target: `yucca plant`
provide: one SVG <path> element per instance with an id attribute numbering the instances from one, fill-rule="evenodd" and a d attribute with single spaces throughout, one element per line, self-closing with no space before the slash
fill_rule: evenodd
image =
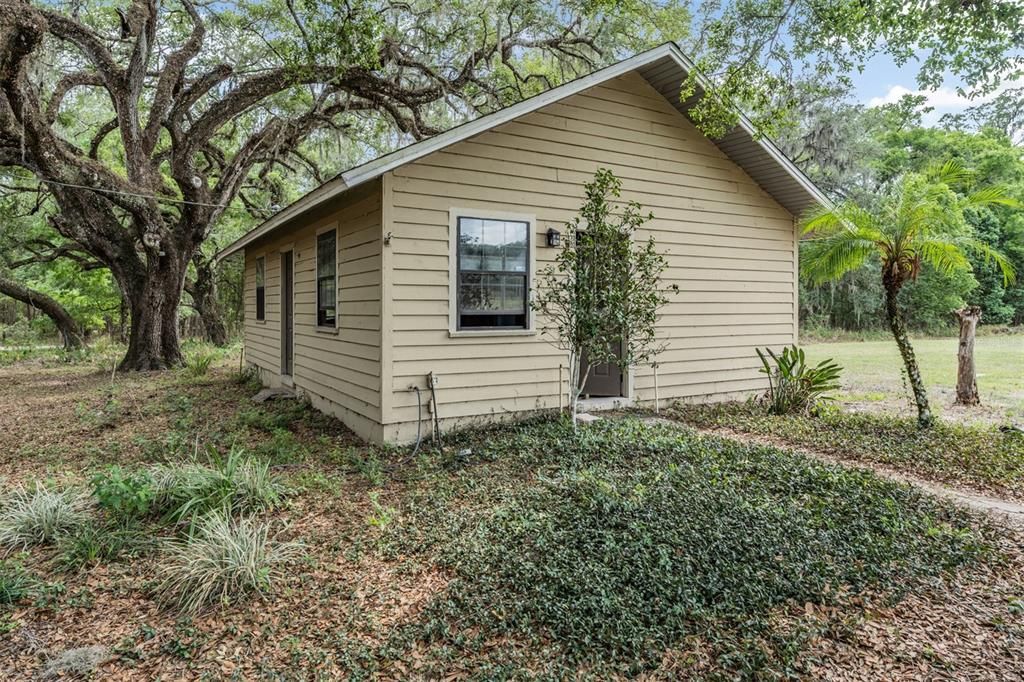
<path id="1" fill-rule="evenodd" d="M 977 253 L 1000 268 L 1007 283 L 1014 281 L 1015 273 L 1007 257 L 972 235 L 963 213 L 970 207 L 995 205 L 1018 206 L 1004 188 L 995 186 L 968 191 L 973 174 L 955 160 L 930 168 L 925 174 L 909 174 L 895 181 L 876 208 L 867 208 L 848 202 L 814 211 L 803 220 L 803 233 L 812 236 L 803 243 L 801 250 L 801 275 L 814 285 L 837 280 L 875 258 L 880 259 L 886 316 L 902 358 L 918 412 L 918 422 L 923 428 L 931 425 L 934 420 L 897 296 L 906 283 L 917 279 L 924 263 L 945 274 L 971 269 L 968 253 Z"/>
<path id="2" fill-rule="evenodd" d="M 166 548 L 166 561 L 163 567 L 165 579 L 157 590 L 160 601 L 187 614 L 193 614 L 212 604 L 226 605 L 252 594 L 265 595 L 280 576 L 284 566 L 298 558 L 301 548 L 300 544 L 279 542 L 270 536 L 269 525 L 250 518 L 234 519 L 223 510 L 215 510 L 201 518 L 188 536 L 170 541 Z"/>
<path id="3" fill-rule="evenodd" d="M 812 367 L 807 365 L 804 351 L 794 345 L 783 349 L 782 354 L 776 354 L 772 349 L 755 349 L 763 365 L 760 372 L 768 376 L 769 386 L 764 398 L 769 412 L 778 415 L 790 414 L 795 412 L 806 413 L 813 411 L 821 402 L 832 399 L 829 393 L 839 389 L 839 378 L 842 368 L 831 359 L 825 360 Z"/>
<path id="4" fill-rule="evenodd" d="M 53 542 L 62 534 L 80 527 L 89 521 L 89 498 L 81 491 L 76 489 L 52 490 L 37 482 L 32 490 L 20 487 L 8 494 L 0 510 L 0 544 L 12 547 L 22 547 Z"/>

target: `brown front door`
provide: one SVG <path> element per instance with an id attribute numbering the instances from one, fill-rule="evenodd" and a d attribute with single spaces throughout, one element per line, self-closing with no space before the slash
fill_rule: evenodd
<path id="1" fill-rule="evenodd" d="M 281 271 L 281 312 L 282 316 L 281 331 L 282 335 L 281 346 L 282 351 L 281 372 L 282 376 L 291 376 L 293 371 L 294 351 L 293 343 L 294 329 L 293 273 L 293 251 L 282 252 Z"/>
<path id="2" fill-rule="evenodd" d="M 583 395 L 590 397 L 619 397 L 623 395 L 622 388 L 622 373 L 618 365 L 614 363 L 600 363 L 592 366 L 589 374 L 584 383 Z M 586 363 L 585 356 L 580 370 L 585 371 Z M 620 344 L 615 344 L 617 354 L 621 352 Z"/>

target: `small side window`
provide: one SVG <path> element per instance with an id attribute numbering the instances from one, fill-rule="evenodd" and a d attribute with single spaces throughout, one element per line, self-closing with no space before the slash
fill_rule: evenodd
<path id="1" fill-rule="evenodd" d="M 256 319 L 260 321 L 265 320 L 265 257 L 260 257 L 256 259 Z"/>
<path id="2" fill-rule="evenodd" d="M 317 240 L 317 326 L 332 327 L 336 326 L 337 271 L 336 266 L 337 261 L 336 230 L 332 230 L 319 234 Z"/>

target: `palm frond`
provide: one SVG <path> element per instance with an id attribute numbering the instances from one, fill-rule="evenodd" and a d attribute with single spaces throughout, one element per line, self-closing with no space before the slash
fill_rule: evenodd
<path id="1" fill-rule="evenodd" d="M 950 158 L 943 162 L 937 162 L 932 164 L 927 167 L 924 174 L 927 179 L 934 183 L 950 186 L 964 185 L 969 183 L 974 178 L 974 173 L 963 165 L 959 160 Z"/>
<path id="2" fill-rule="evenodd" d="M 842 231 L 851 231 L 863 238 L 877 241 L 885 238 L 878 228 L 876 217 L 870 212 L 853 202 L 845 202 L 830 209 L 821 207 L 806 214 L 801 223 L 802 233 L 826 237 Z"/>
<path id="3" fill-rule="evenodd" d="M 813 284 L 818 284 L 839 279 L 845 274 L 861 267 L 867 259 L 878 252 L 878 246 L 875 241 L 865 238 L 850 230 L 845 230 L 829 236 L 806 241 L 801 244 L 800 262 L 801 276 Z"/>
<path id="4" fill-rule="evenodd" d="M 961 245 L 956 240 L 939 237 L 929 237 L 918 242 L 916 249 L 922 261 L 931 265 L 940 272 L 947 274 L 969 270 L 970 263 Z"/>
<path id="5" fill-rule="evenodd" d="M 1016 282 L 1016 272 L 1012 263 L 1006 255 L 983 241 L 973 238 L 965 238 L 962 240 L 968 249 L 983 257 L 986 263 L 995 263 L 1000 270 L 1003 276 L 1003 281 L 1006 286 Z"/>
<path id="6" fill-rule="evenodd" d="M 806 213 L 800 223 L 802 234 L 815 234 L 821 236 L 826 236 L 847 229 L 842 216 L 845 205 L 841 204 L 831 209 L 819 206 Z"/>
<path id="7" fill-rule="evenodd" d="M 965 207 L 970 206 L 976 206 L 999 205 L 1013 208 L 1017 208 L 1021 207 L 1021 203 L 1016 199 L 1009 195 L 1007 188 L 999 185 L 982 188 L 974 192 L 967 196 L 964 203 Z"/>

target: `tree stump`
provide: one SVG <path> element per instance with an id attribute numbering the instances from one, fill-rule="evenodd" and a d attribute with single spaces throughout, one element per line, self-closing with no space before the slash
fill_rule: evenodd
<path id="1" fill-rule="evenodd" d="M 981 310 L 979 306 L 968 306 L 954 313 L 959 321 L 960 329 L 956 394 L 955 405 L 976 406 L 980 404 L 980 399 L 977 387 L 974 354 L 976 329 L 981 317 Z"/>

